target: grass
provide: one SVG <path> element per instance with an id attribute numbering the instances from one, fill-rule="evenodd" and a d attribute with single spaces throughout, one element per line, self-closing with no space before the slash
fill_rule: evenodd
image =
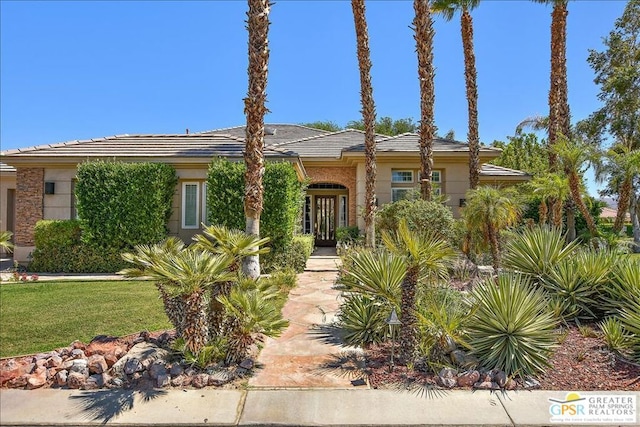
<path id="1" fill-rule="evenodd" d="M 72 282 L 66 281 L 5 284 L 0 285 L 0 357 L 13 356 L 47 351 L 66 346 L 75 340 L 87 342 L 97 335 L 108 335 L 121 336 L 145 330 L 153 331 L 172 328 L 163 310 L 162 303 L 152 281 L 121 281 L 104 281 Z"/>

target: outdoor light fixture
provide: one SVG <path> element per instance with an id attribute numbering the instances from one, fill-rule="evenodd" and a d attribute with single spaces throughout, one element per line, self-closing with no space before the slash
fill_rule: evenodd
<path id="1" fill-rule="evenodd" d="M 388 324 L 392 342 L 392 346 L 390 360 L 390 371 L 393 371 L 394 365 L 395 338 L 397 328 L 402 324 L 397 315 L 395 308 L 393 308 L 391 313 L 389 317 L 386 322 Z"/>
<path id="2" fill-rule="evenodd" d="M 45 182 L 44 191 L 45 194 L 50 195 L 55 194 L 55 182 Z"/>

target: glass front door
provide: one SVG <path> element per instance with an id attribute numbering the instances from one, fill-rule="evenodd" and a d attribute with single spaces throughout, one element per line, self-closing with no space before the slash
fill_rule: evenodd
<path id="1" fill-rule="evenodd" d="M 336 242 L 335 234 L 337 209 L 336 208 L 336 196 L 317 195 L 315 198 L 315 219 L 314 223 L 315 229 L 315 242 L 316 246 L 335 246 Z"/>

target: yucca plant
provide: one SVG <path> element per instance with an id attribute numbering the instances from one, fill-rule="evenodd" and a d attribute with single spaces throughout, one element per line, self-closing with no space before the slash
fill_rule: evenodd
<path id="1" fill-rule="evenodd" d="M 631 336 L 630 341 L 630 347 L 632 351 L 632 355 L 635 360 L 640 362 L 640 299 L 636 299 L 628 302 L 626 306 L 620 314 L 620 319 L 625 330 L 628 331 Z"/>
<path id="2" fill-rule="evenodd" d="M 265 336 L 272 337 L 277 337 L 289 324 L 287 320 L 283 319 L 277 299 L 273 292 L 261 290 L 258 285 L 252 288 L 246 285 L 232 288 L 229 295 L 220 295 L 218 299 L 225 309 L 227 316 L 233 320 L 233 325 L 230 329 L 228 338 L 229 348 L 226 359 L 228 363 L 238 363 L 245 357 L 250 346 L 256 343 L 262 342 Z"/>
<path id="3" fill-rule="evenodd" d="M 640 301 L 640 259 L 634 258 L 629 255 L 619 255 L 615 266 L 612 270 L 612 280 L 605 286 L 604 307 L 608 313 L 614 315 L 626 307 L 633 301 Z"/>
<path id="4" fill-rule="evenodd" d="M 405 262 L 402 258 L 384 250 L 374 251 L 365 250 L 360 252 L 354 252 L 349 255 L 348 266 L 339 279 L 339 283 L 345 291 L 364 294 L 378 301 L 382 301 L 398 309 L 400 305 L 401 284 L 406 274 Z"/>
<path id="5" fill-rule="evenodd" d="M 541 283 L 554 300 L 560 300 L 565 310 L 561 314 L 564 320 L 585 319 L 592 319 L 597 318 L 593 310 L 596 303 L 599 292 L 597 284 L 589 277 L 583 274 L 581 262 L 575 258 L 568 258 L 557 263 L 551 271 L 543 278 Z"/>
<path id="6" fill-rule="evenodd" d="M 339 325 L 343 332 L 343 341 L 348 345 L 366 348 L 373 344 L 382 342 L 385 338 L 387 330 L 386 320 L 391 312 L 389 306 L 373 296 L 364 294 L 352 293 L 346 295 L 338 313 Z"/>
<path id="7" fill-rule="evenodd" d="M 548 308 L 548 302 L 542 290 L 533 288 L 524 275 L 512 274 L 500 274 L 497 279 L 491 279 L 474 289 L 471 293 L 473 308 L 468 324 L 469 342 L 473 352 L 478 358 L 482 366 L 491 369 L 495 368 L 503 370 L 509 376 L 517 375 L 522 376 L 539 374 L 549 365 L 548 360 L 557 344 L 553 333 L 558 323 Z"/>
<path id="8" fill-rule="evenodd" d="M 553 269 L 555 265 L 573 254 L 578 246 L 577 241 L 566 244 L 563 235 L 559 229 L 542 226 L 527 228 L 516 234 L 514 238 L 506 244 L 503 256 L 503 268 L 524 274 L 537 281 L 546 278 Z"/>
<path id="9" fill-rule="evenodd" d="M 628 333 L 618 318 L 614 317 L 608 317 L 599 324 L 600 329 L 603 333 L 603 337 L 608 349 L 617 353 L 622 354 L 628 351 L 632 343 L 633 336 Z"/>
<path id="10" fill-rule="evenodd" d="M 13 250 L 14 245 L 11 241 L 11 238 L 13 234 L 9 231 L 4 231 L 0 232 L 0 249 L 5 251 L 10 254 Z"/>

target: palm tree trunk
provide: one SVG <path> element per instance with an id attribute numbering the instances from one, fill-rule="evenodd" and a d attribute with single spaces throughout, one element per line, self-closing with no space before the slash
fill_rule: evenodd
<path id="1" fill-rule="evenodd" d="M 269 55 L 268 43 L 269 15 L 270 7 L 269 0 L 248 0 L 247 27 L 249 35 L 248 50 L 249 61 L 248 70 L 248 96 L 244 99 L 246 120 L 246 136 L 244 158 L 246 166 L 245 181 L 245 201 L 246 233 L 260 236 L 260 218 L 263 202 L 263 186 L 262 182 L 264 171 L 264 116 L 267 112 L 266 99 L 267 74 Z M 260 273 L 259 255 L 245 257 L 243 264 L 243 271 L 248 277 L 258 278 Z"/>
<path id="2" fill-rule="evenodd" d="M 624 225 L 624 221 L 626 214 L 629 210 L 632 188 L 632 177 L 627 177 L 622 183 L 620 187 L 616 218 L 614 223 L 613 230 L 616 233 L 620 233 Z"/>
<path id="3" fill-rule="evenodd" d="M 479 175 L 480 171 L 479 160 L 479 145 L 480 147 L 477 102 L 478 98 L 477 87 L 477 75 L 473 42 L 473 22 L 469 11 L 465 8 L 461 15 L 461 21 L 462 39 L 464 54 L 466 93 L 468 105 L 468 134 L 467 136 L 469 148 L 469 180 L 471 189 L 476 189 L 479 183 Z"/>
<path id="4" fill-rule="evenodd" d="M 539 207 L 539 222 L 541 225 L 545 225 L 547 221 L 548 207 L 545 199 L 542 199 L 540 204 Z"/>
<path id="5" fill-rule="evenodd" d="M 487 231 L 493 263 L 494 273 L 498 274 L 497 273 L 500 265 L 500 252 L 498 232 L 491 224 L 488 224 Z"/>
<path id="6" fill-rule="evenodd" d="M 633 239 L 634 245 L 632 249 L 634 253 L 640 253 L 640 199 L 636 196 L 635 191 L 631 193 L 630 211 L 631 219 L 633 230 Z"/>
<path id="7" fill-rule="evenodd" d="M 365 221 L 365 246 L 371 248 L 375 245 L 375 207 L 376 168 L 375 124 L 376 120 L 375 106 L 371 81 L 371 66 L 369 42 L 364 0 L 352 0 L 352 4 L 357 42 L 357 52 L 360 75 L 362 113 L 365 130 L 365 158 L 366 182 L 364 223 Z"/>
<path id="8" fill-rule="evenodd" d="M 432 187 L 431 183 L 433 166 L 433 141 L 435 133 L 434 114 L 435 93 L 434 88 L 434 81 L 435 73 L 433 63 L 433 39 L 434 35 L 433 22 L 430 11 L 429 0 L 414 0 L 414 7 L 415 17 L 413 22 L 418 60 L 418 72 L 420 88 L 420 107 L 421 111 L 420 128 L 420 144 L 421 166 L 420 174 L 421 184 L 421 197 L 425 200 L 432 200 Z"/>
<path id="9" fill-rule="evenodd" d="M 563 212 L 564 204 L 562 200 L 558 198 L 554 198 L 554 201 L 552 215 L 552 224 L 560 230 L 562 230 L 562 226 Z"/>
<path id="10" fill-rule="evenodd" d="M 180 337 L 184 337 L 184 324 L 185 320 L 184 317 L 185 309 L 183 300 L 179 297 L 171 297 L 166 290 L 163 284 L 159 283 L 155 283 L 156 286 L 160 293 L 165 313 L 176 331 L 176 336 Z"/>
<path id="11" fill-rule="evenodd" d="M 592 236 L 596 236 L 597 234 L 595 223 L 582 198 L 580 192 L 580 183 L 578 175 L 575 173 L 570 173 L 568 179 L 569 177 L 569 184 L 571 193 L 574 203 L 575 203 L 585 219 L 589 231 Z"/>
<path id="12" fill-rule="evenodd" d="M 548 146 L 552 148 L 561 133 L 568 138 L 570 137 L 570 114 L 568 102 L 568 92 L 566 58 L 566 21 L 568 13 L 566 0 L 559 0 L 554 2 L 552 15 L 551 34 L 551 66 L 549 100 L 549 127 Z M 549 153 L 549 164 L 552 172 L 557 171 L 557 155 L 550 148 Z"/>
<path id="13" fill-rule="evenodd" d="M 204 297 L 204 288 L 189 295 L 183 297 L 185 305 L 185 320 L 184 337 L 187 347 L 194 355 L 200 352 L 209 340 L 209 333 L 206 310 L 206 301 Z"/>
<path id="14" fill-rule="evenodd" d="M 415 313 L 416 295 L 416 291 L 419 273 L 419 268 L 415 267 L 409 267 L 405 277 L 401 285 L 401 318 L 402 324 L 400 328 L 399 341 L 399 351 L 400 359 L 403 363 L 408 364 L 412 362 L 414 357 L 417 340 L 417 321 Z"/>
<path id="15" fill-rule="evenodd" d="M 566 202 L 566 212 L 567 234 L 566 239 L 567 243 L 569 243 L 576 240 L 575 212 L 575 204 L 571 198 Z"/>

